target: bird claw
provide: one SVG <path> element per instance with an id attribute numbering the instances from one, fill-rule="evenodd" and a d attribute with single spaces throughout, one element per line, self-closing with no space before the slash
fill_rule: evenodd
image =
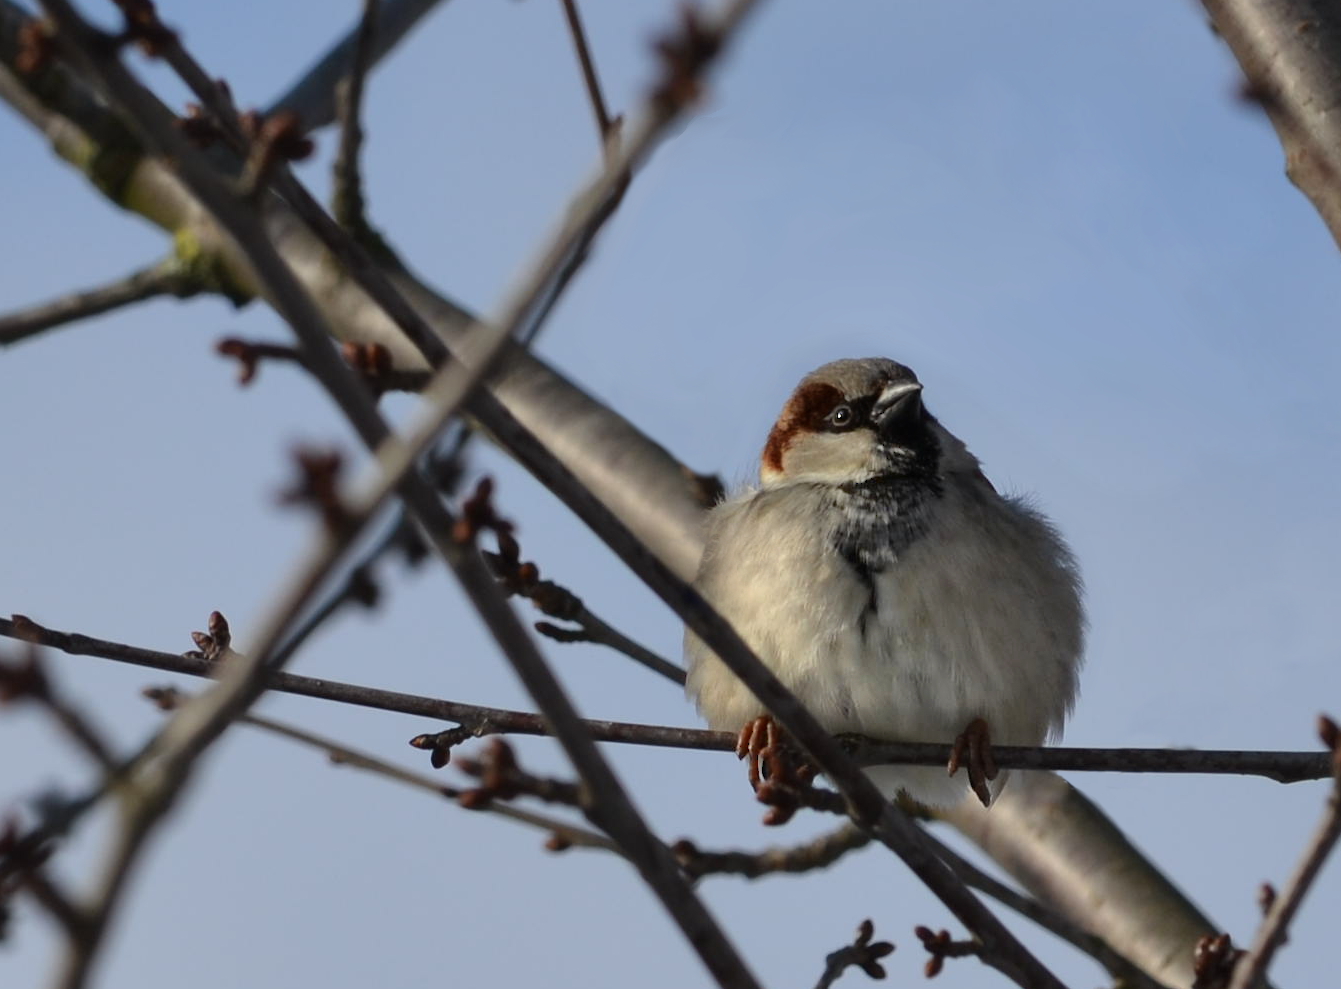
<path id="1" fill-rule="evenodd" d="M 736 750 L 737 757 L 747 760 L 748 778 L 759 800 L 772 808 L 763 823 L 779 826 L 789 820 L 800 807 L 809 805 L 805 797 L 813 787 L 815 770 L 789 746 L 786 736 L 770 715 L 762 715 L 747 723 L 739 734 Z"/>
<path id="2" fill-rule="evenodd" d="M 783 735 L 772 717 L 764 714 L 747 723 L 741 730 L 737 741 L 736 752 L 738 759 L 746 759 L 749 782 L 754 790 L 758 790 L 765 780 L 776 775 L 776 770 L 782 750 Z"/>
<path id="3" fill-rule="evenodd" d="M 947 774 L 954 777 L 963 763 L 967 770 L 969 785 L 984 807 L 990 806 L 991 792 L 987 782 L 997 778 L 999 771 L 992 754 L 989 726 L 983 718 L 974 718 L 955 739 L 947 766 Z"/>

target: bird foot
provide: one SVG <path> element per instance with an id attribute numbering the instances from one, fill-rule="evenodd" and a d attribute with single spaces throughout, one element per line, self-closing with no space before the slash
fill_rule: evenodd
<path id="1" fill-rule="evenodd" d="M 785 775 L 786 765 L 789 761 L 785 735 L 771 716 L 764 714 L 750 721 L 740 731 L 736 748 L 737 758 L 747 760 L 748 779 L 755 792 L 766 782 L 773 780 L 780 774 Z"/>
<path id="2" fill-rule="evenodd" d="M 955 739 L 947 766 L 947 774 L 954 777 L 962 764 L 966 767 L 970 787 L 984 807 L 990 806 L 991 792 L 987 782 L 997 778 L 999 771 L 992 755 L 989 726 L 983 718 L 974 718 Z"/>
<path id="3" fill-rule="evenodd" d="M 779 825 L 790 819 L 799 807 L 812 804 L 808 797 L 813 788 L 815 770 L 795 751 L 784 733 L 771 716 L 763 715 L 747 723 L 739 734 L 736 751 L 738 758 L 747 759 L 748 777 L 758 799 L 773 808 L 763 822 L 770 825 Z"/>

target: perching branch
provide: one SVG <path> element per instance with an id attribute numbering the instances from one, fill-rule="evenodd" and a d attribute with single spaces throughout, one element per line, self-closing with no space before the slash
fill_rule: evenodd
<path id="1" fill-rule="evenodd" d="M 1191 773 L 1259 776 L 1285 783 L 1328 778 L 1332 775 L 1331 755 L 1323 752 L 1051 747 L 999 747 L 993 747 L 996 759 L 1004 769 L 1064 768 L 1073 771 Z M 494 734 L 545 736 L 551 734 L 541 715 L 477 705 L 280 672 L 269 675 L 268 690 L 462 724 L 474 738 Z M 206 660 L 46 628 L 18 615 L 0 621 L 0 636 L 32 642 L 73 655 L 91 656 L 163 671 L 199 677 L 215 677 L 219 670 Z M 707 751 L 734 752 L 738 738 L 735 733 L 588 719 L 582 723 L 596 741 Z M 939 766 L 947 762 L 951 746 L 925 743 L 891 743 L 845 735 L 840 739 L 854 760 L 862 765 L 888 764 Z M 1042 776 L 1034 772 L 1012 780 L 1005 792 L 1021 790 Z"/>

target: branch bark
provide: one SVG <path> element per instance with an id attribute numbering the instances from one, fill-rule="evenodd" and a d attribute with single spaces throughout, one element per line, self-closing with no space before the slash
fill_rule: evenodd
<path id="1" fill-rule="evenodd" d="M 1287 176 L 1308 197 L 1341 247 L 1341 7 L 1330 0 L 1202 0 L 1205 9 L 1242 68 L 1247 81 L 1245 95 L 1261 104 L 1275 129 L 1285 153 Z"/>
<path id="2" fill-rule="evenodd" d="M 350 75 L 356 58 L 359 28 L 358 24 L 323 56 L 287 91 L 266 109 L 266 117 L 287 109 L 299 115 L 305 129 L 314 131 L 335 121 L 337 114 L 337 90 L 340 83 Z M 442 0 L 381 0 L 376 16 L 379 27 L 369 53 L 370 67 L 374 66 L 408 35 L 421 19 L 434 10 Z"/>
<path id="3" fill-rule="evenodd" d="M 1136 773 L 1256 775 L 1284 783 L 1323 779 L 1333 776 L 1332 756 L 1326 752 L 1265 751 L 1001 746 L 994 748 L 994 757 L 1002 768 L 1036 771 L 1042 769 Z M 533 713 L 501 709 L 276 671 L 268 675 L 267 690 L 458 723 L 473 737 L 501 734 L 544 736 L 551 734 L 542 716 Z M 0 620 L 0 635 L 74 654 L 92 656 L 177 674 L 209 678 L 218 676 L 219 666 L 198 656 L 162 652 L 43 627 L 22 616 Z M 597 741 L 701 751 L 735 752 L 737 741 L 736 733 L 593 719 L 582 722 L 590 736 Z M 889 743 L 857 736 L 841 737 L 855 761 L 864 766 L 883 764 L 942 766 L 948 761 L 951 746 L 921 743 Z M 1011 792 L 1016 786 L 1014 779 L 1004 792 Z"/>
<path id="4" fill-rule="evenodd" d="M 173 257 L 164 261 L 136 271 L 122 278 L 98 287 L 78 292 L 0 317 L 0 347 L 9 346 L 49 329 L 163 295 L 173 295 L 181 299 L 194 294 L 197 290 L 186 273 Z"/>
<path id="5" fill-rule="evenodd" d="M 1042 773 L 1026 773 L 1013 780 L 989 811 L 969 800 L 940 815 L 982 848 L 1034 896 L 1081 929 L 1098 936 L 1160 983 L 1183 988 L 1193 985 L 1193 947 L 1201 936 L 1218 932 L 1215 926 L 1136 850 L 1099 809 L 1062 778 Z"/>

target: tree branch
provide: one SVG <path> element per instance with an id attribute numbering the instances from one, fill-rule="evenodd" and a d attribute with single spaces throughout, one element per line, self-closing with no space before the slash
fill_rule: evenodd
<path id="1" fill-rule="evenodd" d="M 1276 950 L 1284 943 L 1289 926 L 1325 862 L 1341 836 L 1341 727 L 1324 715 L 1320 720 L 1320 735 L 1331 751 L 1334 773 L 1334 784 L 1328 795 L 1323 818 L 1281 893 L 1274 898 L 1248 952 L 1239 962 L 1227 989 L 1249 989 L 1264 977 Z"/>
<path id="2" fill-rule="evenodd" d="M 333 169 L 332 211 L 337 222 L 357 238 L 367 233 L 368 227 L 360 166 L 360 154 L 364 136 L 360 118 L 365 80 L 371 65 L 371 55 L 377 33 L 379 0 L 363 0 L 363 12 L 357 33 L 354 57 L 349 76 L 337 85 L 337 106 L 341 128 L 339 148 Z"/>
<path id="3" fill-rule="evenodd" d="M 1188 774 L 1255 775 L 1285 783 L 1329 778 L 1333 771 L 1329 752 L 1267 751 L 999 746 L 992 751 L 1000 766 L 1011 769 L 1065 769 L 1073 771 Z M 275 671 L 269 675 L 265 689 L 325 700 L 462 724 L 476 737 L 497 734 L 549 736 L 549 729 L 540 715 L 404 693 Z M 178 674 L 208 678 L 218 676 L 219 668 L 206 659 L 152 650 L 41 626 L 18 614 L 11 619 L 0 618 L 0 635 L 57 649 L 71 655 L 91 656 Z M 582 723 L 596 741 L 709 751 L 735 752 L 736 733 L 589 719 Z M 842 736 L 840 740 L 860 766 L 883 764 L 942 766 L 948 761 L 951 746 L 931 743 L 889 743 L 857 736 Z M 1006 792 L 1032 785 L 1025 781 L 1041 775 L 1032 773 L 1012 781 Z"/>
<path id="4" fill-rule="evenodd" d="M 49 329 L 163 295 L 187 298 L 201 290 L 176 258 L 170 258 L 102 286 L 75 293 L 0 317 L 0 347 L 9 346 Z"/>
<path id="5" fill-rule="evenodd" d="M 287 110 L 296 113 L 307 131 L 318 129 L 335 121 L 337 113 L 336 93 L 340 82 L 349 76 L 355 63 L 361 21 L 310 68 L 280 97 L 265 110 L 266 117 Z M 379 27 L 369 52 L 369 66 L 375 66 L 429 13 L 437 6 L 440 0 L 380 0 L 377 16 Z"/>
<path id="6" fill-rule="evenodd" d="M 1286 156 L 1286 172 L 1291 180 L 1309 199 L 1341 246 L 1341 8 L 1331 0 L 1201 0 L 1219 34 L 1223 37 L 1241 66 L 1247 81 L 1246 94 L 1264 109 L 1276 131 Z"/>
<path id="7" fill-rule="evenodd" d="M 1094 958 L 1119 980 L 1124 989 L 1167 989 L 1102 939 L 1086 931 L 1038 901 L 1022 894 L 987 874 L 932 835 L 927 837 L 936 843 L 937 853 L 967 885 L 988 895 Z"/>
<path id="8" fill-rule="evenodd" d="M 953 825 L 1001 865 L 1022 886 L 1076 926 L 1098 936 L 1161 984 L 1188 988 L 1194 983 L 1193 950 L 1200 937 L 1217 932 L 1215 926 L 1160 872 L 1131 847 L 1129 840 L 1082 794 L 1059 776 L 1034 772 L 1015 775 L 989 811 L 969 799 L 934 816 Z"/>
<path id="9" fill-rule="evenodd" d="M 408 770 L 329 738 L 274 719 L 248 713 L 237 719 L 242 723 L 324 752 L 334 766 L 346 766 L 402 783 L 457 803 L 465 790 L 440 783 L 434 777 Z M 501 803 L 492 803 L 474 809 L 516 821 L 562 838 L 567 845 L 605 850 L 623 857 L 623 852 L 608 838 L 558 819 Z M 149 688 L 144 691 L 146 697 L 165 710 L 172 710 L 183 699 L 173 688 L 168 690 Z"/>
<path id="10" fill-rule="evenodd" d="M 888 942 L 871 942 L 874 932 L 873 923 L 868 919 L 862 922 L 852 943 L 827 955 L 825 968 L 814 989 L 830 989 L 848 967 L 859 967 L 872 979 L 884 979 L 887 973 L 879 960 L 895 951 L 895 946 Z"/>
<path id="11" fill-rule="evenodd" d="M 577 5 L 577 0 L 561 0 L 562 5 L 587 92 L 603 147 L 607 146 L 611 138 L 614 125 L 606 106 L 601 87 Z"/>
<path id="12" fill-rule="evenodd" d="M 733 851 L 721 852 L 700 850 L 693 842 L 683 839 L 673 844 L 672 851 L 685 871 L 693 880 L 712 875 L 736 875 L 751 879 L 778 873 L 802 873 L 827 867 L 849 852 L 865 847 L 872 841 L 867 833 L 849 823 L 836 830 L 799 845 L 766 849 L 760 852 Z"/>

